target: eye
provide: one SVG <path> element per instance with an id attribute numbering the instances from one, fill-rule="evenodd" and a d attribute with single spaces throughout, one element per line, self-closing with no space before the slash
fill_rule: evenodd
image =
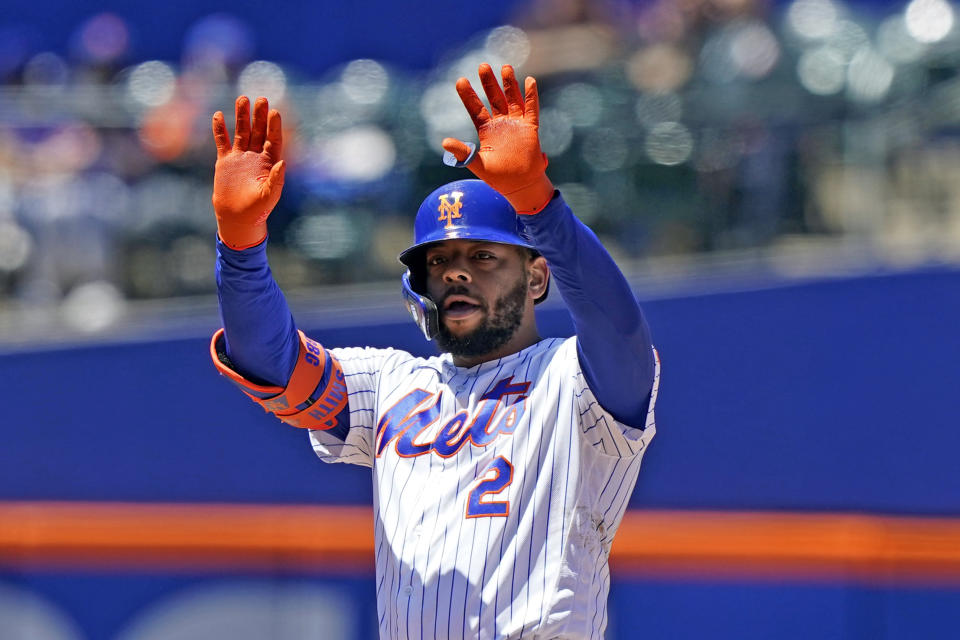
<path id="1" fill-rule="evenodd" d="M 426 262 L 427 266 L 435 266 L 441 264 L 446 260 L 444 256 L 440 255 L 433 255 L 427 257 Z"/>
<path id="2" fill-rule="evenodd" d="M 478 251 L 474 254 L 474 258 L 480 260 L 492 260 L 497 257 L 495 255 L 487 251 Z"/>

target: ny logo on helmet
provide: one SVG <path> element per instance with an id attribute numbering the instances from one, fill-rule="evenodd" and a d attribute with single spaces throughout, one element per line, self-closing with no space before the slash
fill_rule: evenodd
<path id="1" fill-rule="evenodd" d="M 446 221 L 445 229 L 453 228 L 453 220 L 458 219 L 462 217 L 460 210 L 462 206 L 460 200 L 464 193 L 458 191 L 454 191 L 448 194 L 443 194 L 439 196 L 440 203 L 438 209 L 440 213 L 438 221 Z M 448 198 L 453 198 L 451 202 Z"/>

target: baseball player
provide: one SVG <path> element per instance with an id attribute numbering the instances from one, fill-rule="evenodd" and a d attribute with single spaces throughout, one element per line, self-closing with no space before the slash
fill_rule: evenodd
<path id="1" fill-rule="evenodd" d="M 306 429 L 320 459 L 371 467 L 374 492 L 377 605 L 381 638 L 602 638 L 607 620 L 610 547 L 637 477 L 642 455 L 653 436 L 659 365 L 643 314 L 622 274 L 592 232 L 577 220 L 549 180 L 538 136 L 538 95 L 535 80 L 527 77 L 523 96 L 511 66 L 502 68 L 502 86 L 488 64 L 478 70 L 491 109 L 486 109 L 466 78 L 455 86 L 478 131 L 479 146 L 448 138 L 443 141 L 446 163 L 467 167 L 478 178 L 448 183 L 426 197 L 416 216 L 413 244 L 399 255 L 407 270 L 401 285 L 405 302 L 427 339 L 433 339 L 443 354 L 425 359 L 394 349 L 326 348 L 299 332 L 266 261 L 266 217 L 279 198 L 284 174 L 280 115 L 262 97 L 255 102 L 251 126 L 248 99 L 237 99 L 235 139 L 231 147 L 222 112 L 212 118 L 218 155 L 213 200 L 219 230 L 217 271 L 223 327 L 210 346 L 215 365 L 255 401 L 286 423 Z M 541 339 L 533 307 L 546 297 L 552 284 L 568 305 L 577 331 L 572 339 Z"/>

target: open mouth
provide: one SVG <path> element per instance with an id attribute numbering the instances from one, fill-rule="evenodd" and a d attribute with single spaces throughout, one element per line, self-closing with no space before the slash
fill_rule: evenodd
<path id="1" fill-rule="evenodd" d="M 458 319 L 465 318 L 481 308 L 477 302 L 466 296 L 458 295 L 448 297 L 444 304 L 443 311 L 446 317 L 452 319 Z"/>

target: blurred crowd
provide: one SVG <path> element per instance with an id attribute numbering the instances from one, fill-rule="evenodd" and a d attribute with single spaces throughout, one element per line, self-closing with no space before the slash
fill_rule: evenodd
<path id="1" fill-rule="evenodd" d="M 210 202 L 214 154 L 209 117 L 218 108 L 231 116 L 235 95 L 266 96 L 283 113 L 288 171 L 284 197 L 270 219 L 271 264 L 285 288 L 390 279 L 401 271 L 395 255 L 410 242 L 412 217 L 425 193 L 465 173 L 441 165 L 439 141 L 450 135 L 471 141 L 475 135 L 452 84 L 461 74 L 475 79 L 478 62 L 509 63 L 538 79 L 541 90 L 541 134 L 553 179 L 579 216 L 592 226 L 618 259 L 788 247 L 815 241 L 849 242 L 903 260 L 960 260 L 960 148 L 953 133 L 960 120 L 960 38 L 953 6 L 944 0 L 912 0 L 907 4 L 864 13 L 834 0 L 799 0 L 775 7 L 753 0 L 653 0 L 644 4 L 536 0 L 512 21 L 458 45 L 429 73 L 401 69 L 384 60 L 358 59 L 316 77 L 256 56 L 250 23 L 226 14 L 210 15 L 189 28 L 180 60 L 129 60 L 129 26 L 114 13 L 95 14 L 79 24 L 68 55 L 33 50 L 18 32 L 0 33 L 0 309 L 51 310 L 80 330 L 109 327 L 127 301 L 212 293 L 215 225 Z"/>

